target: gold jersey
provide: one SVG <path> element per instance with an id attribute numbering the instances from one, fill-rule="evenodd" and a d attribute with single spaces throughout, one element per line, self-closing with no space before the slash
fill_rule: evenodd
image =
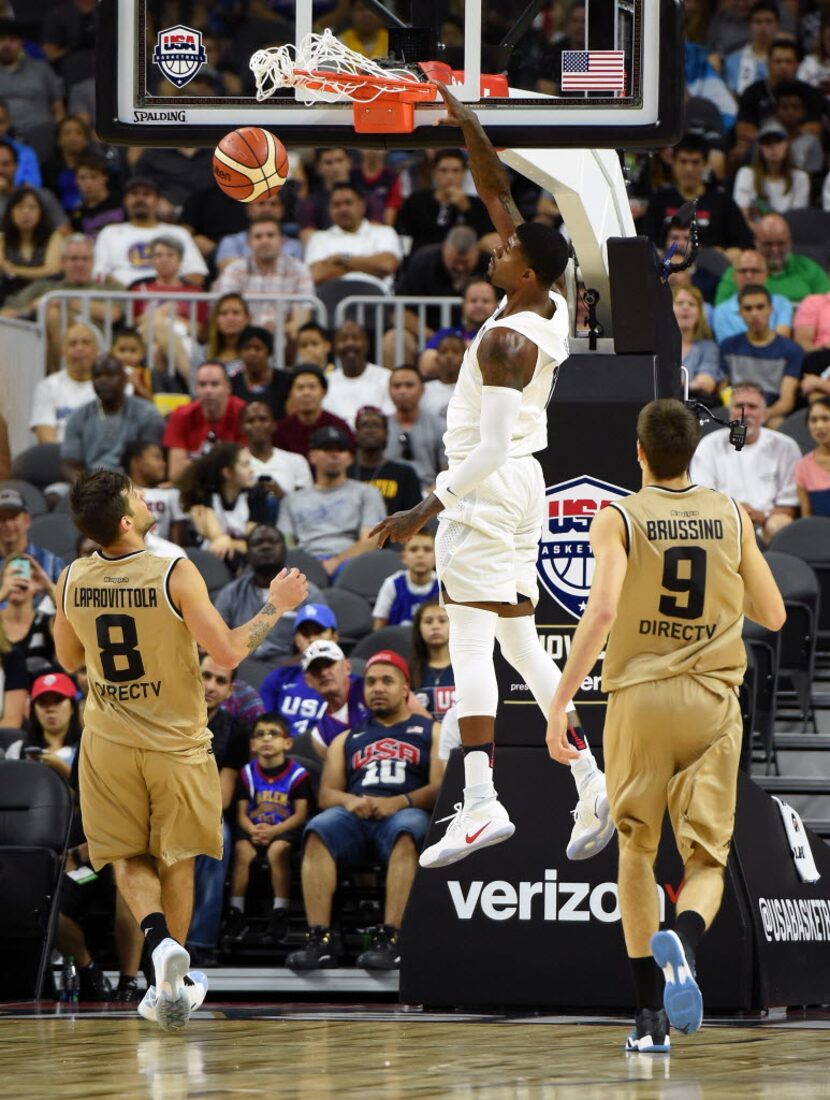
<path id="1" fill-rule="evenodd" d="M 180 753 L 202 749 L 211 740 L 196 643 L 171 599 L 169 585 L 175 561 L 141 550 L 112 560 L 99 553 L 75 561 L 67 571 L 63 594 L 63 612 L 84 647 L 89 689 L 85 710 L 85 729 L 103 738 L 137 748 Z"/>
<path id="2" fill-rule="evenodd" d="M 742 640 L 744 587 L 739 571 L 741 559 L 741 516 L 732 498 L 699 485 L 676 491 L 653 485 L 611 504 L 625 519 L 629 563 L 605 655 L 602 684 L 604 692 L 685 674 L 697 679 L 712 678 L 731 685 L 741 684 L 747 662 Z"/>

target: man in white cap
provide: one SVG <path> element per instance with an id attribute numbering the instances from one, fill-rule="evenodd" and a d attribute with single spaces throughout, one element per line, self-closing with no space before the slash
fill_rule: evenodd
<path id="1" fill-rule="evenodd" d="M 363 680 L 352 671 L 352 666 L 339 646 L 335 641 L 321 639 L 312 643 L 303 653 L 302 665 L 307 685 L 324 699 L 327 705 L 325 712 L 317 721 L 311 732 L 315 751 L 324 758 L 330 745 L 338 735 L 362 724 L 369 715 L 363 700 Z"/>

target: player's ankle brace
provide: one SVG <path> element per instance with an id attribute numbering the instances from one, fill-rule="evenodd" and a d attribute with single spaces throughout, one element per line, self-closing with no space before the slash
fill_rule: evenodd
<path id="1" fill-rule="evenodd" d="M 498 616 L 493 612 L 461 604 L 446 604 L 446 610 L 450 624 L 449 641 L 450 655 L 455 678 L 456 704 L 459 718 L 479 716 L 495 717 L 498 704 L 498 688 L 493 659 L 494 643 Z"/>

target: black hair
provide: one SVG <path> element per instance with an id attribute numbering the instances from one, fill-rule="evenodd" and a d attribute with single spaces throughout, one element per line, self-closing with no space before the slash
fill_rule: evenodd
<path id="1" fill-rule="evenodd" d="M 423 384 L 423 377 L 417 365 L 404 363 L 394 366 L 390 371 L 390 376 L 393 376 L 396 372 L 409 371 L 415 373 L 419 379 Z"/>
<path id="2" fill-rule="evenodd" d="M 467 159 L 464 153 L 461 149 L 453 148 L 439 150 L 436 154 L 433 161 L 433 169 L 439 165 L 442 160 L 447 159 L 454 159 L 460 161 L 465 168 L 467 164 Z"/>
<path id="3" fill-rule="evenodd" d="M 704 160 L 708 159 L 710 148 L 709 144 L 701 134 L 691 131 L 687 131 L 681 138 L 679 142 L 674 146 L 674 155 L 680 152 L 684 152 L 702 155 Z"/>
<path id="4" fill-rule="evenodd" d="M 365 201 L 365 195 L 359 187 L 353 183 L 348 181 L 341 181 L 332 185 L 329 194 L 330 201 L 337 192 L 347 190 L 351 192 L 361 201 Z"/>
<path id="5" fill-rule="evenodd" d="M 14 208 L 22 202 L 26 197 L 31 196 L 36 202 L 40 211 L 40 217 L 32 232 L 33 243 L 37 247 L 45 245 L 49 240 L 53 231 L 52 221 L 40 195 L 34 187 L 27 185 L 15 188 L 9 196 L 0 225 L 3 235 L 6 257 L 19 248 L 22 239 L 20 230 L 14 223 L 12 215 Z"/>
<path id="6" fill-rule="evenodd" d="M 322 335 L 324 339 L 330 342 L 332 340 L 328 330 L 316 321 L 311 320 L 306 322 L 298 328 L 297 335 L 298 335 L 306 331 L 315 331 Z"/>
<path id="7" fill-rule="evenodd" d="M 769 58 L 774 50 L 785 49 L 794 53 L 799 60 L 801 57 L 801 52 L 796 42 L 792 39 L 782 36 L 774 39 L 768 48 L 768 56 Z"/>
<path id="8" fill-rule="evenodd" d="M 797 80 L 784 81 L 778 84 L 772 92 L 777 104 L 780 100 L 787 97 L 798 98 L 806 108 L 807 106 L 807 101 L 802 83 Z"/>
<path id="9" fill-rule="evenodd" d="M 19 157 L 16 149 L 12 142 L 6 138 L 0 138 L 0 148 L 6 149 L 13 156 L 15 163 L 19 163 Z"/>
<path id="10" fill-rule="evenodd" d="M 565 239 L 559 231 L 541 223 L 533 222 L 524 222 L 517 227 L 516 234 L 529 266 L 535 272 L 538 283 L 549 288 L 565 271 L 569 257 L 569 247 Z"/>
<path id="11" fill-rule="evenodd" d="M 767 301 L 771 303 L 771 296 L 769 291 L 763 284 L 751 284 L 744 287 L 738 294 L 738 298 L 739 304 L 747 297 L 752 295 L 761 294 L 765 296 Z"/>
<path id="12" fill-rule="evenodd" d="M 240 350 L 249 339 L 257 339 L 266 346 L 269 356 L 273 354 L 274 346 L 274 339 L 272 333 L 267 329 L 263 327 L 254 325 L 247 325 L 240 333 L 237 340 L 237 346 Z"/>
<path id="13" fill-rule="evenodd" d="M 181 506 L 187 512 L 196 504 L 210 505 L 212 494 L 221 492 L 222 484 L 222 470 L 233 468 L 243 447 L 240 443 L 222 442 L 217 444 L 206 454 L 196 459 L 185 468 L 178 482 L 180 493 Z"/>
<path id="14" fill-rule="evenodd" d="M 148 447 L 161 445 L 151 440 L 144 439 L 131 441 L 125 447 L 121 456 L 121 465 L 125 472 L 129 475 L 129 469 L 132 461 L 141 457 Z"/>
<path id="15" fill-rule="evenodd" d="M 413 616 L 411 644 L 409 661 L 410 679 L 410 686 L 412 691 L 416 691 L 421 686 L 423 666 L 429 661 L 429 649 L 422 636 L 420 626 L 423 615 L 427 609 L 442 606 L 438 598 L 429 598 L 417 605 Z"/>
<path id="16" fill-rule="evenodd" d="M 251 738 L 256 736 L 257 727 L 261 724 L 265 724 L 276 725 L 282 730 L 285 737 L 291 740 L 291 731 L 289 726 L 285 719 L 279 714 L 273 711 L 266 711 L 256 717 L 251 729 Z"/>
<path id="17" fill-rule="evenodd" d="M 293 381 L 301 375 L 312 375 L 317 378 L 324 390 L 324 392 L 328 392 L 328 382 L 322 370 L 314 364 L 301 364 L 296 365 L 290 373 L 291 377 L 290 386 L 293 385 Z"/>
<path id="18" fill-rule="evenodd" d="M 749 14 L 750 20 L 756 13 L 764 11 L 775 15 L 776 19 L 780 21 L 780 12 L 778 4 L 775 0 L 755 0 L 750 9 Z"/>
<path id="19" fill-rule="evenodd" d="M 100 470 L 82 473 L 75 482 L 69 494 L 70 513 L 78 529 L 98 545 L 105 548 L 117 540 L 121 518 L 132 514 L 128 495 L 132 486 L 129 479 L 122 471 Z"/>

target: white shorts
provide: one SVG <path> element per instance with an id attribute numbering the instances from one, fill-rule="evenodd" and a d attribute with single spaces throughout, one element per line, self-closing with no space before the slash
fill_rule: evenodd
<path id="1" fill-rule="evenodd" d="M 544 511 L 545 485 L 541 467 L 533 456 L 508 460 L 500 470 L 491 475 L 471 493 L 440 513 L 435 546 L 436 568 L 439 581 L 453 601 L 466 603 L 486 601 L 515 604 L 519 594 L 529 597 L 535 607 L 538 600 L 537 558 Z M 449 471 L 438 477 L 439 486 L 449 481 Z"/>

